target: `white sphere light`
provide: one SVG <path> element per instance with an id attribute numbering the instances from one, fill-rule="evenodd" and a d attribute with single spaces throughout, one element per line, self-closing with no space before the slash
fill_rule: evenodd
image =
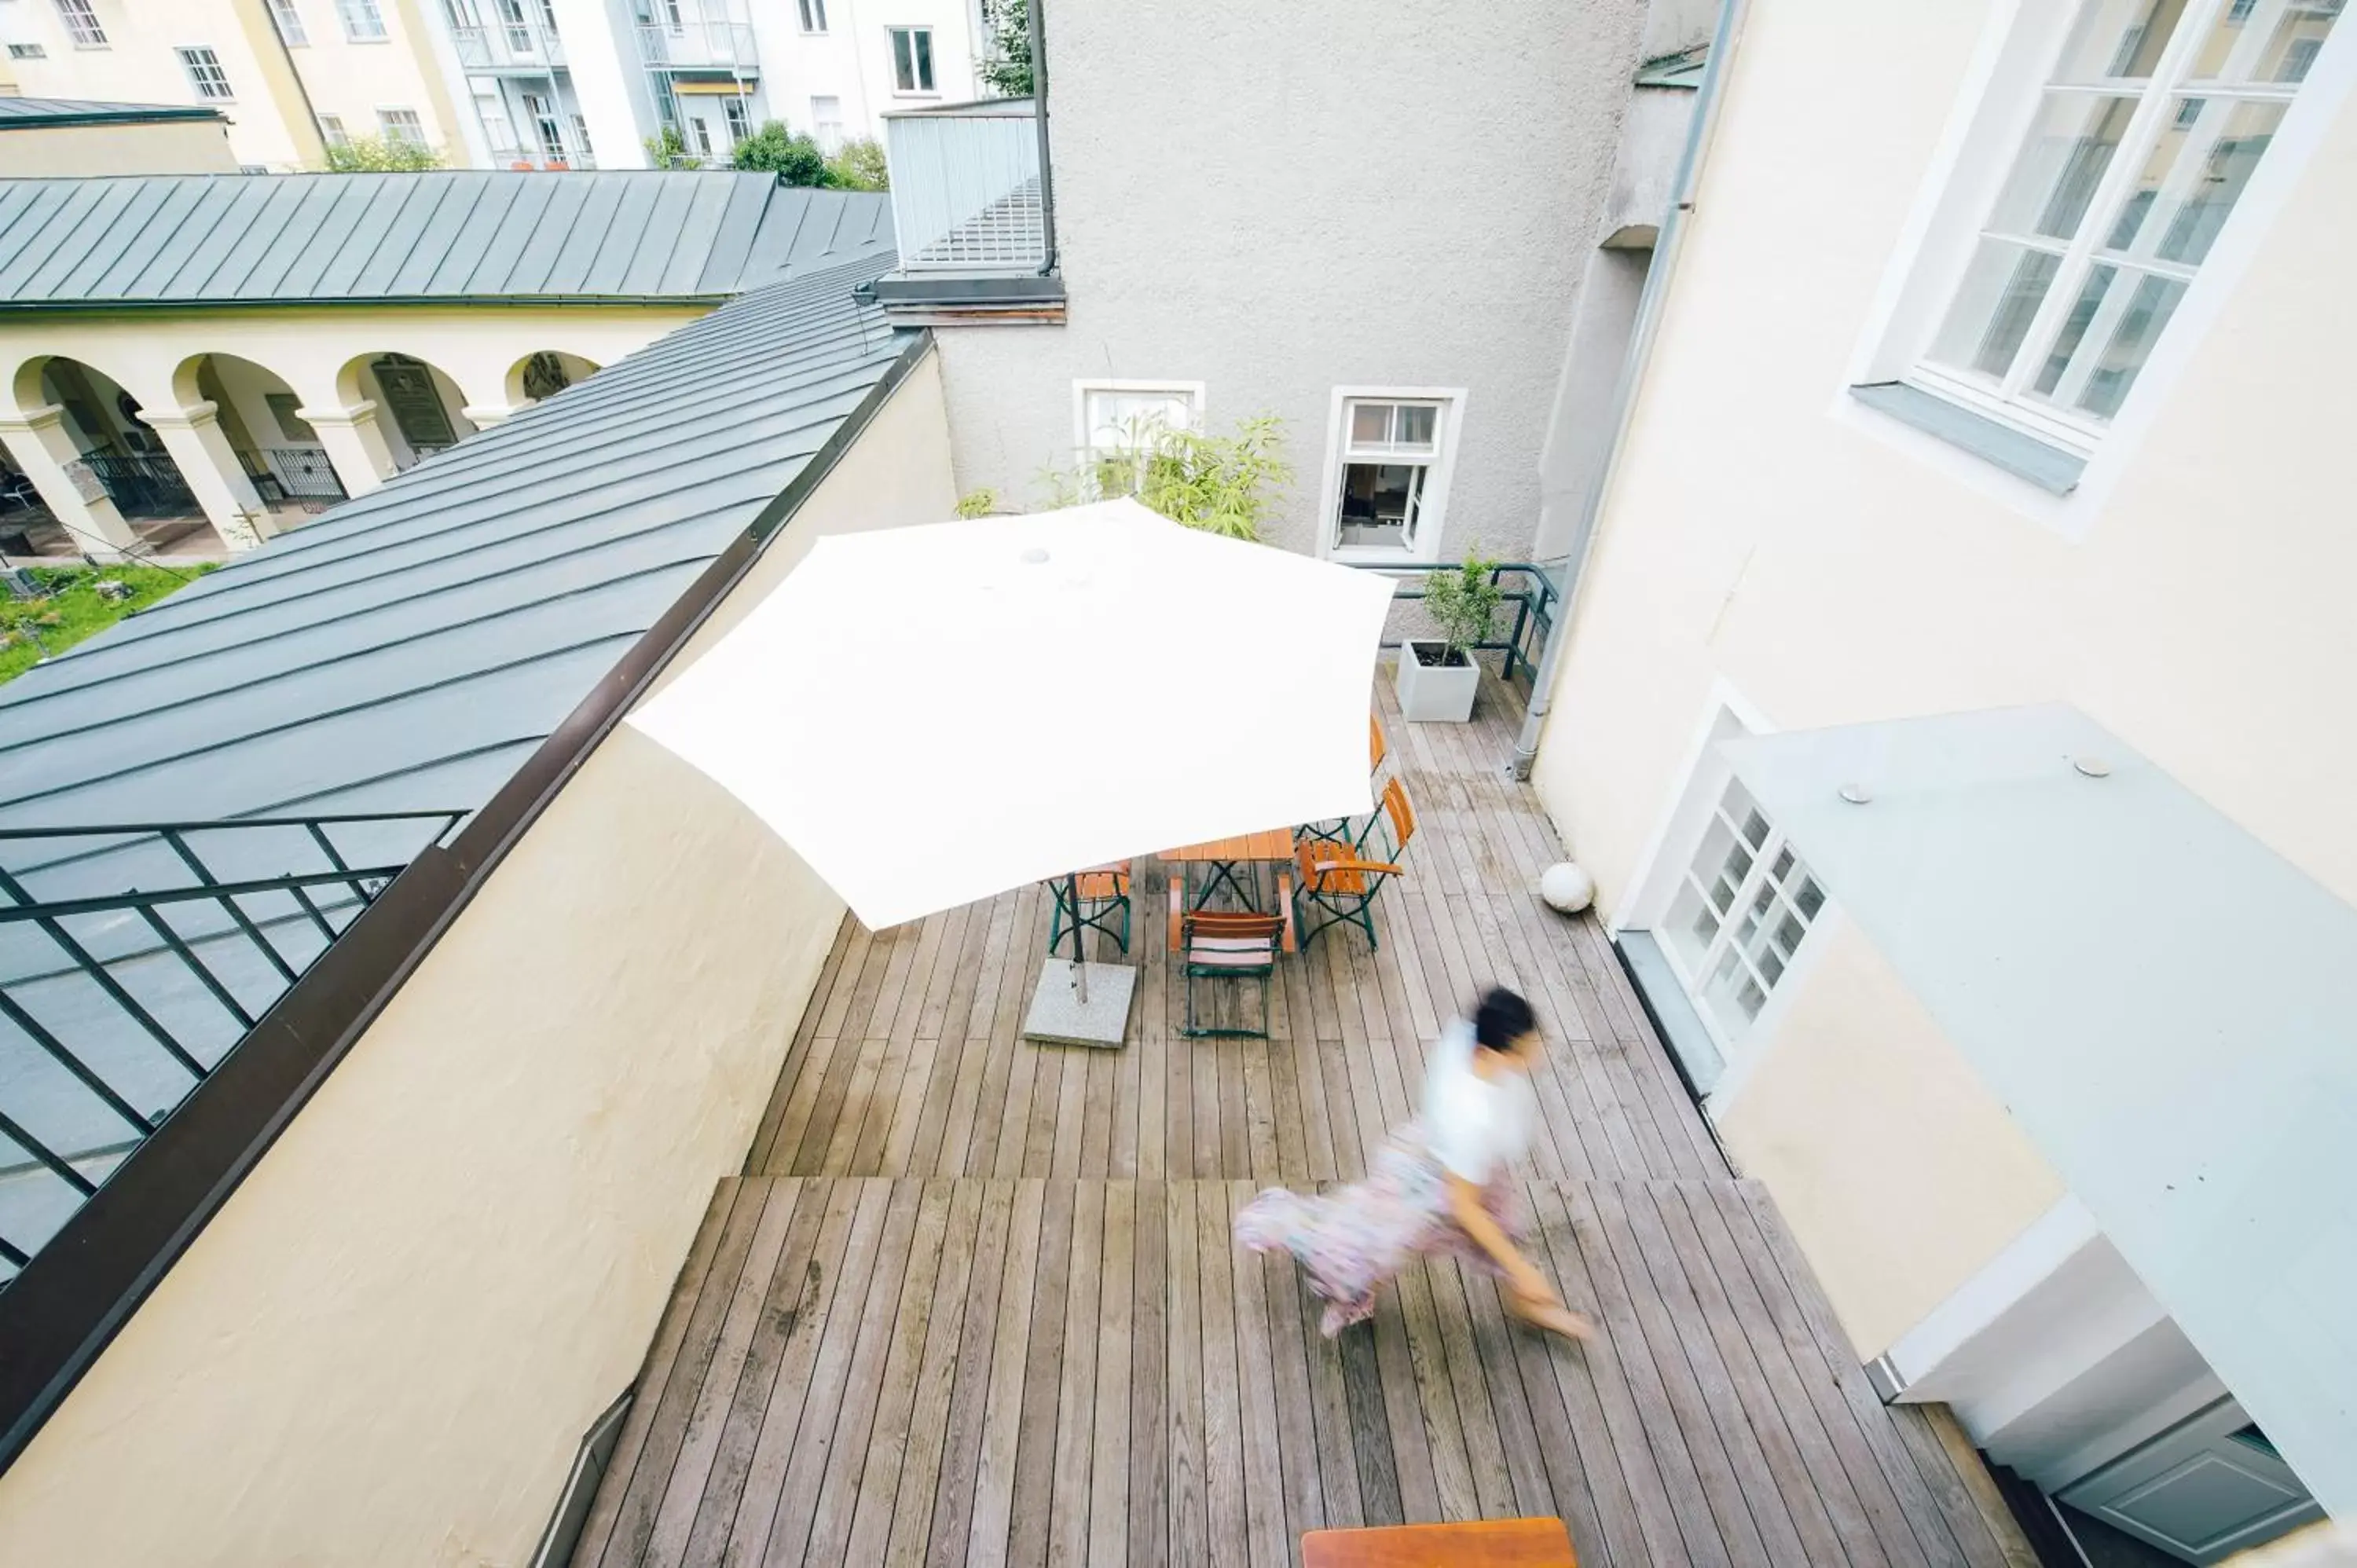
<path id="1" fill-rule="evenodd" d="M 1541 897 L 1551 908 L 1566 914 L 1574 914 L 1588 908 L 1595 892 L 1592 877 L 1579 865 L 1567 861 L 1553 865 L 1543 873 L 1540 881 Z"/>

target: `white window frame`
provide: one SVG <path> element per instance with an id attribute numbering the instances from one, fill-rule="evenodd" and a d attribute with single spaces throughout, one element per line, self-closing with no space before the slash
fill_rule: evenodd
<path id="1" fill-rule="evenodd" d="M 841 98 L 834 95 L 816 95 L 810 99 L 813 135 L 826 155 L 832 157 L 840 152 L 845 138 Z M 833 104 L 832 116 L 823 114 L 820 110 L 821 103 Z"/>
<path id="2" fill-rule="evenodd" d="M 48 58 L 44 46 L 37 42 L 10 42 L 7 46 L 8 58 L 15 59 L 40 59 Z"/>
<path id="3" fill-rule="evenodd" d="M 1342 385 L 1332 388 L 1319 504 L 1318 555 L 1336 561 L 1413 565 L 1441 561 L 1449 495 L 1457 469 L 1458 446 L 1469 395 L 1463 387 Z M 1340 483 L 1348 463 L 1369 459 L 1349 457 L 1350 408 L 1358 402 L 1425 403 L 1438 404 L 1436 450 L 1418 495 L 1415 536 L 1413 545 L 1405 550 L 1340 543 Z"/>
<path id="4" fill-rule="evenodd" d="M 174 51 L 197 97 L 206 102 L 235 102 L 235 94 L 216 50 L 210 45 L 193 44 L 174 47 Z M 208 86 L 209 81 L 218 86 L 218 91 Z"/>
<path id="5" fill-rule="evenodd" d="M 520 90 L 519 95 L 527 121 L 531 123 L 543 161 L 568 161 L 570 154 L 565 137 L 561 106 L 553 96 Z"/>
<path id="6" fill-rule="evenodd" d="M 708 123 L 700 115 L 683 113 L 683 117 L 690 133 L 691 149 L 698 158 L 710 159 L 716 156 Z"/>
<path id="7" fill-rule="evenodd" d="M 723 113 L 731 152 L 752 135 L 749 103 L 745 98 L 733 96 L 722 100 Z"/>
<path id="8" fill-rule="evenodd" d="M 340 115 L 331 114 L 318 114 L 316 120 L 324 145 L 330 147 L 349 146 L 350 138 Z"/>
<path id="9" fill-rule="evenodd" d="M 111 44 L 91 0 L 54 0 L 55 8 L 70 44 L 77 49 L 102 49 L 111 48 Z"/>
<path id="10" fill-rule="evenodd" d="M 345 41 L 356 44 L 389 42 L 389 32 L 383 17 L 380 0 L 336 0 L 336 8 Z"/>
<path id="11" fill-rule="evenodd" d="M 1184 400 L 1189 407 L 1188 429 L 1202 430 L 1207 383 L 1198 381 L 1116 378 L 1091 378 L 1073 381 L 1073 451 L 1083 457 L 1099 455 L 1092 439 L 1089 406 L 1092 396 L 1100 393 L 1158 395 Z"/>
<path id="12" fill-rule="evenodd" d="M 1627 931 L 1651 934 L 1721 1058 L 1720 1071 L 1706 1101 L 1715 1119 L 1732 1104 L 1760 1062 L 1764 1046 L 1775 1038 L 1794 997 L 1808 989 L 1809 978 L 1845 920 L 1840 906 L 1819 877 L 1827 897 L 1784 972 L 1769 991 L 1766 1004 L 1738 1037 L 1729 1038 L 1703 998 L 1666 929 L 1667 917 L 1734 771 L 1719 748 L 1724 741 L 1775 732 L 1777 727 L 1761 710 L 1723 677 L 1716 679 L 1658 817 L 1637 857 L 1629 894 L 1607 922 L 1607 933 L 1616 941 Z M 1738 898 L 1749 896 L 1757 881 L 1749 881 Z"/>
<path id="13" fill-rule="evenodd" d="M 307 47 L 309 43 L 307 27 L 295 0 L 267 0 L 267 8 L 283 43 L 291 48 Z"/>
<path id="14" fill-rule="evenodd" d="M 800 30 L 806 35 L 823 35 L 829 31 L 825 5 L 825 0 L 796 0 Z"/>
<path id="15" fill-rule="evenodd" d="M 939 57 L 933 46 L 934 27 L 924 23 L 887 25 L 887 55 L 894 83 L 894 97 L 939 97 Z M 900 84 L 897 40 L 901 34 L 909 35 L 910 78 L 912 85 L 904 88 Z M 927 39 L 923 63 L 930 81 L 919 80 L 915 36 L 920 34 Z"/>
<path id="16" fill-rule="evenodd" d="M 388 145 L 398 143 L 429 148 L 432 145 L 426 136 L 421 115 L 414 108 L 399 105 L 376 107 L 375 112 L 379 134 Z M 405 115 L 416 132 L 414 142 L 408 135 L 397 134 L 392 116 Z"/>
<path id="17" fill-rule="evenodd" d="M 2072 420 L 2042 406 L 2025 409 L 1925 359 L 2033 124 L 2080 7 L 2050 0 L 2000 0 L 1989 21 L 1829 413 L 2072 541 L 2084 536 L 2141 438 L 2330 130 L 2357 78 L 2357 21 L 2338 25 L 2295 93 L 2268 148 L 2147 357 L 2121 407 L 2108 422 Z M 1847 387 L 1897 380 L 2086 461 L 2079 483 L 2067 496 L 2047 493 L 1943 441 L 1857 405 Z M 2232 0 L 2193 0 L 2144 102 L 2147 108 L 2112 158 L 2079 232 L 2094 238 L 2149 149 L 2143 133 L 2165 130 L 2162 105 L 2179 96 L 2180 63 Z M 2083 282 L 2083 272 L 2057 275 L 2044 305 L 2066 313 Z M 2043 307 L 2025 341 L 2051 335 Z"/>

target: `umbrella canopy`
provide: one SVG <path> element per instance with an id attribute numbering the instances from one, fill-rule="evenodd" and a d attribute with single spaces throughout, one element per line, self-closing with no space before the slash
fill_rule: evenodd
<path id="1" fill-rule="evenodd" d="M 880 929 L 1080 868 L 1186 843 L 1370 811 L 1367 707 L 1391 583 L 1379 576 L 1180 527 L 1126 499 L 1050 512 L 825 537 L 759 607 L 629 721 L 722 784 L 780 833 L 871 929 Z"/>

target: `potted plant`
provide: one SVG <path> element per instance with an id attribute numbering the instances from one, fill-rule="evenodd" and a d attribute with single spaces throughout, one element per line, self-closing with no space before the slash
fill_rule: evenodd
<path id="1" fill-rule="evenodd" d="M 1434 572 L 1426 580 L 1424 607 L 1439 635 L 1436 639 L 1405 639 L 1397 664 L 1396 688 L 1403 716 L 1411 721 L 1466 722 L 1471 714 L 1480 678 L 1473 650 L 1488 637 L 1502 596 L 1492 576 L 1494 564 L 1475 556 L 1457 567 Z"/>

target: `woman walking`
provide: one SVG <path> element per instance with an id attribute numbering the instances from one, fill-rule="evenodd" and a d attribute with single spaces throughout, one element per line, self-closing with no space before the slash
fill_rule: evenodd
<path id="1" fill-rule="evenodd" d="M 1590 1320 L 1564 1307 L 1541 1271 L 1521 1253 L 1514 1239 L 1522 1230 L 1511 1167 L 1525 1156 L 1535 1104 L 1529 1079 L 1543 1049 L 1531 1005 L 1515 993 L 1495 988 L 1482 997 L 1472 1021 L 1456 1020 L 1444 1030 L 1430 1064 L 1418 1119 L 1392 1135 L 1366 1179 L 1321 1198 L 1268 1188 L 1239 1212 L 1234 1228 L 1238 1243 L 1256 1252 L 1289 1251 L 1303 1269 L 1313 1292 L 1327 1302 L 1320 1327 L 1329 1338 L 1373 1315 L 1373 1289 L 1425 1257 L 1456 1255 L 1501 1277 L 1507 1307 L 1526 1323 L 1578 1339 L 1593 1335 Z"/>

